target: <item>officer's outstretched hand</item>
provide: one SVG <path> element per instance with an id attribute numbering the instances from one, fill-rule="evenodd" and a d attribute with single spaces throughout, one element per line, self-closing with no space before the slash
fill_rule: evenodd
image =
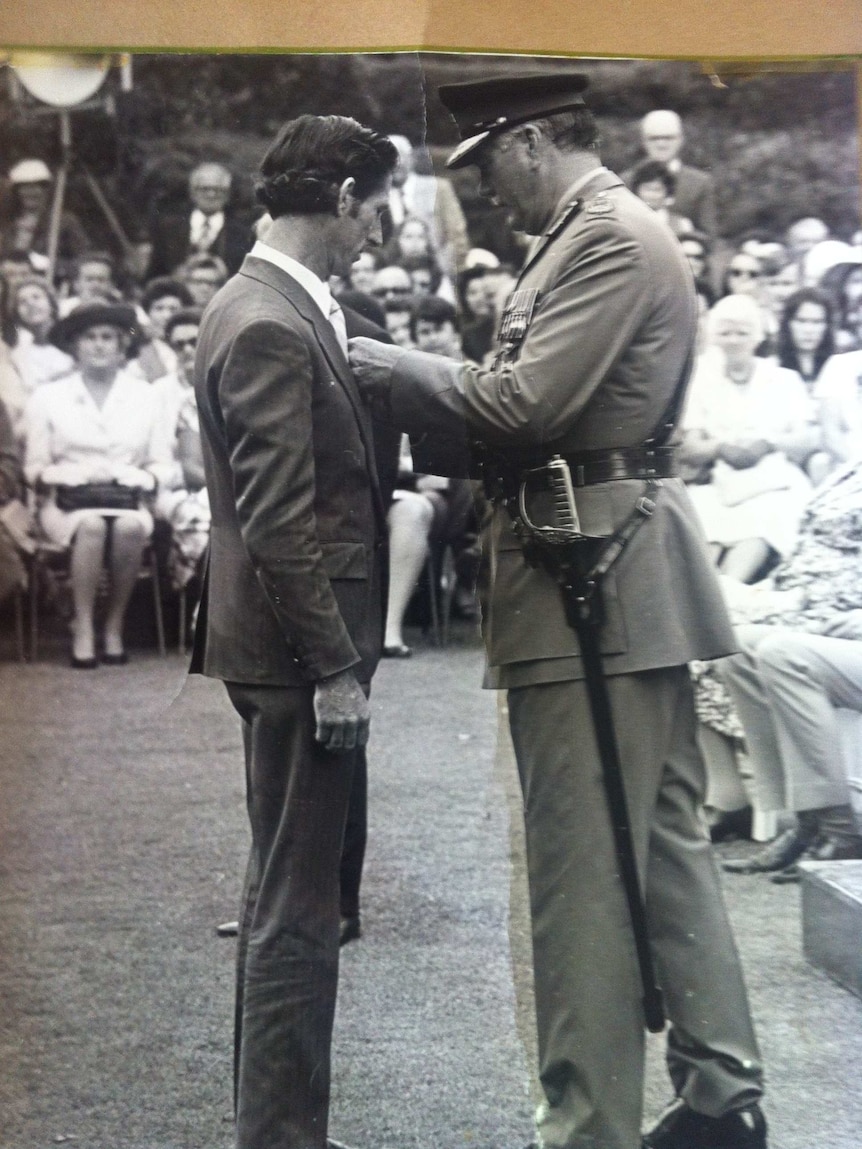
<path id="1" fill-rule="evenodd" d="M 351 750 L 367 743 L 370 723 L 370 710 L 368 701 L 352 670 L 348 669 L 316 683 L 313 702 L 316 725 L 315 738 L 328 750 L 334 751 Z"/>
<path id="2" fill-rule="evenodd" d="M 357 382 L 364 398 L 371 403 L 388 402 L 392 368 L 395 362 L 404 352 L 404 348 L 363 337 L 357 337 L 349 340 L 349 360 Z"/>

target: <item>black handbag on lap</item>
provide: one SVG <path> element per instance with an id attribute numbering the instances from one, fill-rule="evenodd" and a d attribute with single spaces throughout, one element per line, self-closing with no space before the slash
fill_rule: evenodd
<path id="1" fill-rule="evenodd" d="M 73 511 L 83 509 L 135 510 L 140 509 L 142 494 L 141 488 L 125 486 L 113 481 L 88 483 L 73 486 L 61 485 L 56 486 L 55 502 L 58 508 L 63 511 Z"/>

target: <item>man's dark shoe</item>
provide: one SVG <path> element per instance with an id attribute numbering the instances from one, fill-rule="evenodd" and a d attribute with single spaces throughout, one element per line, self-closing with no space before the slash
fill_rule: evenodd
<path id="1" fill-rule="evenodd" d="M 767 1149 L 767 1127 L 765 1118 L 758 1105 L 715 1118 L 695 1112 L 681 1100 L 677 1100 L 668 1109 L 653 1130 L 645 1135 L 642 1142 L 643 1149 Z"/>
<path id="2" fill-rule="evenodd" d="M 800 855 L 799 861 L 837 861 L 862 859 L 862 837 L 844 840 L 840 840 L 827 835 L 821 837 Z M 801 880 L 801 871 L 797 862 L 772 875 L 769 880 L 777 885 L 790 884 L 798 884 Z"/>
<path id="3" fill-rule="evenodd" d="M 339 945 L 343 946 L 361 937 L 361 923 L 359 915 L 343 917 L 340 920 L 340 938 Z"/>
<path id="4" fill-rule="evenodd" d="M 785 831 L 769 842 L 760 850 L 747 858 L 729 859 L 721 863 L 726 872 L 744 874 L 777 872 L 785 869 L 799 859 L 812 842 L 812 835 L 798 826 Z"/>

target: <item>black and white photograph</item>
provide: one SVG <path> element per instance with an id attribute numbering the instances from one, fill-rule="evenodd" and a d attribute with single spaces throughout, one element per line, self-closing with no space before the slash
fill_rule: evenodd
<path id="1" fill-rule="evenodd" d="M 862 305 L 858 70 L 851 60 L 716 61 L 438 51 L 72 52 L 8 49 L 0 62 L 0 1149 L 790 1149 L 858 1149 L 862 1138 Z"/>

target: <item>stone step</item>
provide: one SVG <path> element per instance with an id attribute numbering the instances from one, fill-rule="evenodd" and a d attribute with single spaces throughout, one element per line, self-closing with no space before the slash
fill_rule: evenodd
<path id="1" fill-rule="evenodd" d="M 862 861 L 850 861 L 801 863 L 803 949 L 808 960 L 862 999 Z"/>

